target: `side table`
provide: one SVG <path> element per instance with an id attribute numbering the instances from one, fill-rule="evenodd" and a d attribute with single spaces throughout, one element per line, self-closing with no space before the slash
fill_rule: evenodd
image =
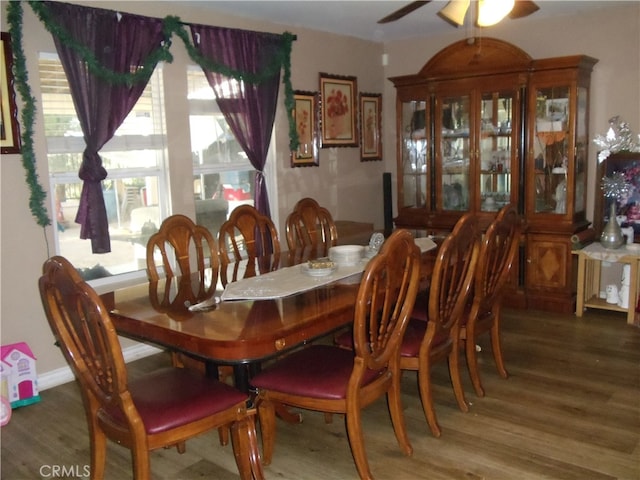
<path id="1" fill-rule="evenodd" d="M 620 249 L 612 250 L 605 249 L 600 243 L 596 242 L 574 252 L 578 257 L 576 316 L 581 317 L 586 308 L 593 308 L 614 311 L 627 312 L 627 324 L 636 324 L 636 307 L 638 299 L 638 268 L 640 260 L 640 250 L 630 250 L 624 245 Z M 600 298 L 601 264 L 604 262 L 630 264 L 629 306 L 625 309 L 615 304 L 611 304 Z"/>

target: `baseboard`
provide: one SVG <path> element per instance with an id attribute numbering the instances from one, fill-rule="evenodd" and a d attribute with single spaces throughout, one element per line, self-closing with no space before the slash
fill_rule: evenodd
<path id="1" fill-rule="evenodd" d="M 41 391 L 67 383 L 75 379 L 74 375 L 69 366 L 66 366 L 38 375 L 38 390 Z M 124 359 L 126 363 L 155 354 L 161 352 L 162 350 L 156 347 L 144 344 L 139 344 L 124 348 L 123 353 Z"/>

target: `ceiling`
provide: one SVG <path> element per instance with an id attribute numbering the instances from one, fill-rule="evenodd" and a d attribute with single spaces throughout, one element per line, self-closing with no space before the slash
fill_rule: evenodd
<path id="1" fill-rule="evenodd" d="M 399 20 L 384 25 L 376 23 L 378 20 L 408 4 L 412 0 L 378 1 L 303 0 L 293 1 L 277 0 L 193 1 L 183 0 L 182 5 L 191 4 L 195 7 L 211 9 L 247 18 L 262 20 L 285 25 L 291 29 L 295 27 L 307 28 L 380 42 L 386 42 L 408 38 L 432 36 L 455 31 L 455 28 L 439 17 L 437 13 L 447 2 L 443 0 L 434 0 Z M 535 0 L 541 9 L 528 17 L 514 20 L 506 18 L 504 22 L 517 22 L 522 25 L 528 22 L 561 15 L 574 15 L 610 7 L 614 4 L 627 3 L 624 1 Z M 468 11 L 466 25 L 472 24 L 471 15 Z M 464 26 L 459 29 L 469 28 Z"/>

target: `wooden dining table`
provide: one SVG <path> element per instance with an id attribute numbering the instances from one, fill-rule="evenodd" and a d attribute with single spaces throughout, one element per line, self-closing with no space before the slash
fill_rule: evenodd
<path id="1" fill-rule="evenodd" d="M 119 289 L 106 296 L 113 323 L 119 335 L 184 353 L 206 361 L 209 374 L 215 374 L 219 365 L 233 366 L 235 386 L 249 393 L 251 373 L 265 361 L 318 339 L 350 324 L 353 320 L 361 273 L 298 293 L 275 299 L 216 301 L 221 292 L 212 287 L 202 296 L 202 276 L 195 274 L 190 278 L 175 277 Z M 307 253 L 282 253 L 278 259 L 268 258 L 248 264 L 257 271 L 248 274 L 265 274 L 274 269 L 305 262 L 314 255 Z M 434 253 L 430 251 L 423 254 L 423 275 L 427 275 Z M 211 306 L 200 311 L 190 311 L 189 306 L 204 300 Z M 209 282 L 217 282 L 218 275 L 211 271 Z M 235 268 L 231 264 L 225 268 Z"/>

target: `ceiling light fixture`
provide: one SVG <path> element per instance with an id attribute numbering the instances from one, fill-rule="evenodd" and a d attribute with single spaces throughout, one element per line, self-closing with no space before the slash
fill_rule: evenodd
<path id="1" fill-rule="evenodd" d="M 515 4 L 515 0 L 477 0 L 477 26 L 484 27 L 494 25 L 503 19 L 513 8 Z M 448 22 L 457 27 L 463 26 L 465 19 L 471 0 L 450 0 L 438 13 L 439 16 Z"/>
<path id="2" fill-rule="evenodd" d="M 504 17 L 510 13 L 514 6 L 516 0 L 478 0 L 478 10 L 477 25 L 481 27 L 485 27 L 494 25 L 501 21 Z"/>

